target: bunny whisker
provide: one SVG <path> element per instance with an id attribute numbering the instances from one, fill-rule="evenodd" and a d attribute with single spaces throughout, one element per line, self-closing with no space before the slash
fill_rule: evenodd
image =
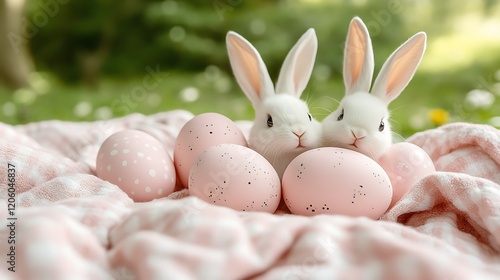
<path id="1" fill-rule="evenodd" d="M 320 98 L 325 98 L 330 99 L 334 101 L 339 105 L 340 103 L 341 102 L 337 99 L 333 97 L 329 96 L 323 96 Z"/>
<path id="2" fill-rule="evenodd" d="M 316 107 L 312 107 L 313 109 L 317 109 L 323 111 L 320 115 L 319 113 L 320 116 L 325 116 L 330 114 L 334 111 L 328 109 L 324 107 L 319 107 L 320 106 Z"/>
<path id="3" fill-rule="evenodd" d="M 394 108 L 393 107 L 390 111 L 392 115 L 392 112 L 395 112 L 404 108 L 410 107 L 407 105 L 401 105 L 399 106 Z"/>
<path id="4" fill-rule="evenodd" d="M 392 132 L 392 136 L 393 142 L 397 142 L 406 141 L 406 140 L 401 134 L 394 132 Z M 397 139 L 399 140 L 394 140 Z"/>
<path id="5" fill-rule="evenodd" d="M 389 118 L 390 123 L 393 125 L 394 125 L 394 124 L 400 127 L 401 125 L 401 124 L 398 120 L 391 118 Z"/>

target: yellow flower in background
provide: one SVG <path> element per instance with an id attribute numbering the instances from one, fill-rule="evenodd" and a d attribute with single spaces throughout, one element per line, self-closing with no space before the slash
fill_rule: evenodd
<path id="1" fill-rule="evenodd" d="M 437 126 L 439 126 L 445 124 L 448 120 L 448 113 L 446 110 L 439 108 L 435 108 L 437 109 L 432 109 L 429 113 L 429 117 L 433 124 L 434 124 Z"/>

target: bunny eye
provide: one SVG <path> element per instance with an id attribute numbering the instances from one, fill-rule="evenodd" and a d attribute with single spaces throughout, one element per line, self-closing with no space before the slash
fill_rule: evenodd
<path id="1" fill-rule="evenodd" d="M 341 114 L 338 116 L 337 121 L 341 121 L 343 119 L 344 115 L 344 109 L 342 109 Z"/>
<path id="2" fill-rule="evenodd" d="M 312 117 L 310 113 L 308 113 L 308 117 L 310 121 L 312 121 Z"/>
<path id="3" fill-rule="evenodd" d="M 383 121 L 382 119 L 379 126 L 379 131 L 382 132 L 384 130 L 385 126 L 384 122 Z"/>
<path id="4" fill-rule="evenodd" d="M 267 126 L 269 127 L 273 127 L 273 120 L 271 116 L 269 115 L 268 114 L 267 122 Z"/>

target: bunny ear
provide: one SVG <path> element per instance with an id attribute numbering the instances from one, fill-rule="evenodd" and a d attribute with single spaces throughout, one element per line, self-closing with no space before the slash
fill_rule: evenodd
<path id="1" fill-rule="evenodd" d="M 344 64 L 343 72 L 344 82 L 346 89 L 346 95 L 352 94 L 360 91 L 367 92 L 369 91 L 373 75 L 374 65 L 373 51 L 371 41 L 368 30 L 363 22 L 359 17 L 355 17 L 351 21 L 348 32 L 344 54 Z"/>
<path id="2" fill-rule="evenodd" d="M 426 44 L 426 34 L 423 32 L 419 32 L 409 39 L 394 52 L 387 60 L 382 67 L 372 89 L 372 94 L 373 94 L 381 98 L 388 104 L 398 96 L 408 84 L 412 78 L 420 62 L 425 50 Z"/>
<path id="3" fill-rule="evenodd" d="M 258 52 L 247 40 L 237 33 L 230 31 L 226 37 L 226 43 L 230 62 L 233 72 L 238 83 L 247 96 L 251 101 L 254 107 L 262 101 L 266 96 L 274 94 L 273 84 L 266 67 L 261 57 Z"/>
<path id="4" fill-rule="evenodd" d="M 284 93 L 293 95 L 297 97 L 300 97 L 308 82 L 311 76 L 317 52 L 318 44 L 316 34 L 314 29 L 310 27 L 302 36 L 288 54 L 281 68 L 276 87 L 276 93 Z"/>

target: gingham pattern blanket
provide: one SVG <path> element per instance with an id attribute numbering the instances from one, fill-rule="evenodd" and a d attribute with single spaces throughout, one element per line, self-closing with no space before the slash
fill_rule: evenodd
<path id="1" fill-rule="evenodd" d="M 100 145 L 112 133 L 127 128 L 143 130 L 159 139 L 171 154 L 178 131 L 193 115 L 185 111 L 174 111 L 148 116 L 136 114 L 107 121 L 84 123 L 49 121 L 16 126 L 0 124 L 0 218 L 5 223 L 0 229 L 1 279 L 65 280 L 70 279 L 273 279 L 500 279 L 500 132 L 490 126 L 456 123 L 416 134 L 407 140 L 421 147 L 429 153 L 438 171 L 416 183 L 409 192 L 379 220 L 331 215 L 303 217 L 282 212 L 274 214 L 240 212 L 207 204 L 179 189 L 168 197 L 145 203 L 135 203 L 116 186 L 95 177 L 95 158 Z M 9 177 L 8 164 L 15 165 L 16 208 L 13 216 L 9 211 Z M 250 122 L 239 122 L 240 127 L 247 133 Z M 10 262 L 12 253 L 14 245 L 15 263 Z M 9 271 L 14 265 L 15 272 Z"/>

